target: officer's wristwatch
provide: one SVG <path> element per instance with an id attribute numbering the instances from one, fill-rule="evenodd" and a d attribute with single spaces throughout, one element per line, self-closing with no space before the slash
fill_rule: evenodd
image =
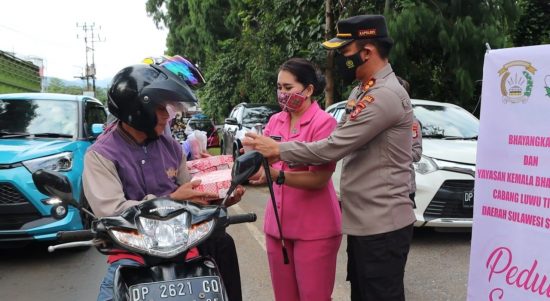
<path id="1" fill-rule="evenodd" d="M 277 176 L 275 183 L 276 181 L 276 184 L 280 185 L 284 184 L 285 180 L 285 176 L 283 170 L 280 170 L 279 173 L 278 178 Z"/>

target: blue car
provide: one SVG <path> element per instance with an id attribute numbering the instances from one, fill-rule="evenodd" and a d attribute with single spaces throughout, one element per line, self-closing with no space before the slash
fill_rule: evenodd
<path id="1" fill-rule="evenodd" d="M 34 241 L 42 241 L 55 240 L 57 231 L 78 230 L 89 227 L 90 219 L 80 215 L 76 209 L 70 207 L 66 216 L 60 220 L 52 218 L 51 210 L 56 201 L 39 192 L 32 181 L 32 173 L 39 169 L 48 169 L 57 171 L 66 175 L 72 184 L 75 200 L 88 207 L 82 192 L 81 180 L 84 155 L 87 149 L 101 132 L 107 117 L 107 112 L 101 102 L 91 97 L 60 94 L 36 93 L 19 93 L 15 94 L 0 94 L 0 247 L 18 247 Z"/>

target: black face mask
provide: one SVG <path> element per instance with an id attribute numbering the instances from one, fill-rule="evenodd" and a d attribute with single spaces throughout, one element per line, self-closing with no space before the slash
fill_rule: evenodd
<path id="1" fill-rule="evenodd" d="M 343 78 L 344 84 L 348 85 L 352 83 L 356 78 L 356 69 L 368 60 L 363 61 L 361 58 L 360 53 L 363 50 L 360 50 L 354 54 L 350 56 L 344 56 L 340 54 L 336 56 L 335 61 L 337 69 Z"/>

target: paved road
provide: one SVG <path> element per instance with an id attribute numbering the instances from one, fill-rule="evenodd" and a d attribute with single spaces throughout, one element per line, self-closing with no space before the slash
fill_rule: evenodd
<path id="1" fill-rule="evenodd" d="M 85 251 L 60 251 L 50 254 L 38 246 L 22 250 L 10 251 L 0 251 L 0 300 L 95 300 L 99 283 L 106 269 L 105 257 L 93 249 Z M 446 301 L 465 300 L 470 246 L 470 233 L 442 233 L 427 231 L 416 231 L 408 262 L 405 282 L 407 301 Z M 248 187 L 246 198 L 232 211 L 241 212 L 256 212 L 260 218 L 255 224 L 236 225 L 228 229 L 237 242 L 243 285 L 244 300 L 273 300 L 262 231 L 263 213 L 268 190 L 264 187 Z M 349 300 L 349 285 L 345 280 L 346 257 L 344 240 L 339 254 L 335 289 L 333 296 L 333 300 Z"/>

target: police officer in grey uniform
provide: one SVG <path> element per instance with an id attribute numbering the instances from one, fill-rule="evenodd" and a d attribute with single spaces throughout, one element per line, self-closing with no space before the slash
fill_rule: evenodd
<path id="1" fill-rule="evenodd" d="M 326 139 L 310 143 L 294 142 L 278 143 L 267 137 L 250 134 L 244 143 L 255 148 L 271 161 L 282 160 L 287 162 L 317 164 L 344 159 L 341 180 L 343 232 L 348 235 L 348 279 L 351 283 L 351 300 L 380 301 L 405 301 L 403 280 L 406 261 L 412 237 L 415 218 L 409 192 L 412 138 L 411 130 L 413 118 L 411 103 L 407 93 L 398 81 L 388 61 L 388 57 L 393 41 L 388 35 L 385 19 L 382 15 L 361 15 L 339 21 L 337 37 L 323 43 L 324 48 L 338 51 L 337 64 L 345 81 L 359 80 L 359 85 L 354 88 L 348 100 L 347 113 L 333 133 Z"/>

